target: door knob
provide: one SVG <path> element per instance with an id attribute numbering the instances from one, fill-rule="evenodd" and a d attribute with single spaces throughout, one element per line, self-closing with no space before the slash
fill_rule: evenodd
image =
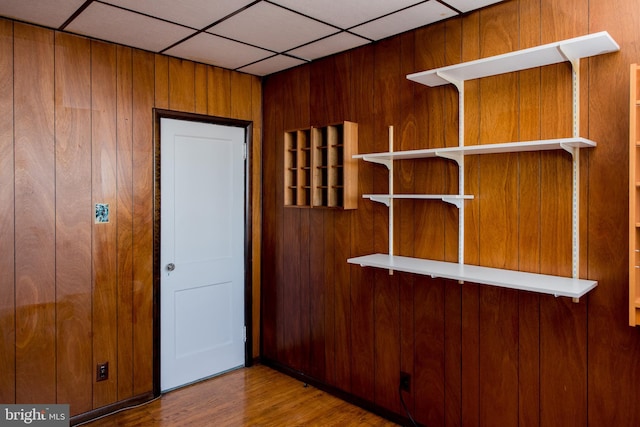
<path id="1" fill-rule="evenodd" d="M 168 271 L 172 271 L 175 270 L 175 264 L 173 263 L 168 263 L 166 267 Z"/>

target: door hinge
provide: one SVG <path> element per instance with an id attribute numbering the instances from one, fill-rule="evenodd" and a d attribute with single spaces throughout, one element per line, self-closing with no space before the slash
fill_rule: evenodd
<path id="1" fill-rule="evenodd" d="M 247 153 L 248 155 L 247 150 L 248 150 L 247 143 L 244 143 L 244 149 L 243 147 L 244 155 L 244 160 L 248 159 L 247 158 Z"/>
<path id="2" fill-rule="evenodd" d="M 243 326 L 243 342 L 246 342 L 247 340 L 247 330 L 246 326 Z"/>

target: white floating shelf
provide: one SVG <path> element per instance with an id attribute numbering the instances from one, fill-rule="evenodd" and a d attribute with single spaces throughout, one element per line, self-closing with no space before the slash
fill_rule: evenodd
<path id="1" fill-rule="evenodd" d="M 537 151 L 554 150 L 573 148 L 589 148 L 596 147 L 596 142 L 580 137 L 566 138 L 543 140 L 504 143 L 441 148 L 431 149 L 422 149 L 392 152 L 386 152 L 367 154 L 359 154 L 352 156 L 355 158 L 360 158 L 366 161 L 378 163 L 383 163 L 390 160 L 396 160 L 440 157 L 447 158 L 454 158 L 461 155 L 472 155 Z"/>
<path id="2" fill-rule="evenodd" d="M 432 200 L 439 200 L 456 205 L 459 209 L 463 200 L 469 200 L 475 197 L 472 195 L 461 195 L 453 194 L 449 195 L 417 194 L 364 194 L 363 198 L 369 199 L 389 206 L 391 200 L 398 199 Z"/>
<path id="3" fill-rule="evenodd" d="M 524 272 L 456 263 L 429 260 L 400 256 L 391 256 L 387 254 L 374 254 L 347 259 L 349 263 L 367 267 L 374 267 L 423 275 L 495 286 L 500 287 L 566 297 L 577 299 L 583 296 L 597 286 L 597 281 Z"/>
<path id="4" fill-rule="evenodd" d="M 620 47 L 607 32 L 596 33 L 561 41 L 495 56 L 421 72 L 409 74 L 407 79 L 429 86 L 438 86 L 456 82 L 474 79 L 558 63 L 586 57 L 618 51 Z"/>

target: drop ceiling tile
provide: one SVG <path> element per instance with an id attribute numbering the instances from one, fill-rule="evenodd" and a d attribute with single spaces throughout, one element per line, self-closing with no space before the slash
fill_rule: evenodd
<path id="1" fill-rule="evenodd" d="M 195 32 L 184 27 L 162 21 L 156 19 L 103 4 L 94 2 L 67 27 L 68 31 L 100 39 L 156 52 L 160 51 Z"/>
<path id="2" fill-rule="evenodd" d="M 208 0 L 138 0 L 134 1 L 128 0 L 103 0 L 103 2 L 108 3 L 170 21 L 198 29 L 201 29 L 221 19 L 253 2 L 255 0 L 218 0 L 214 1 Z"/>
<path id="3" fill-rule="evenodd" d="M 259 76 L 263 76 L 297 66 L 305 63 L 304 61 L 283 55 L 274 55 L 274 56 L 253 64 L 250 64 L 237 70 L 240 71 Z"/>
<path id="4" fill-rule="evenodd" d="M 315 0 L 275 0 L 274 3 L 296 10 L 304 14 L 337 26 L 343 29 L 346 29 L 421 2 L 425 0 L 347 0 L 325 0 L 321 1 Z"/>
<path id="5" fill-rule="evenodd" d="M 278 52 L 282 52 L 309 42 L 329 35 L 336 32 L 335 28 L 266 2 L 261 2 L 248 8 L 208 30 L 208 32 L 268 49 Z"/>
<path id="6" fill-rule="evenodd" d="M 52 28 L 59 28 L 86 0 L 58 0 L 54 1 L 48 0 L 2 0 L 0 3 L 0 16 L 3 16 Z"/>
<path id="7" fill-rule="evenodd" d="M 339 33 L 298 48 L 288 51 L 287 53 L 300 58 L 311 60 L 327 56 L 331 54 L 348 50 L 369 43 L 369 40 L 346 32 L 341 32 Z"/>
<path id="8" fill-rule="evenodd" d="M 500 2 L 504 0 L 445 0 L 445 3 L 449 4 L 453 7 L 462 12 L 466 12 L 484 7 L 493 4 Z"/>
<path id="9" fill-rule="evenodd" d="M 356 27 L 350 30 L 357 34 L 374 40 L 378 40 L 439 21 L 454 16 L 458 14 L 453 10 L 434 0 L 429 1 L 412 7 Z"/>
<path id="10" fill-rule="evenodd" d="M 190 59 L 195 61 L 230 69 L 234 69 L 249 63 L 257 61 L 273 55 L 273 52 L 268 51 L 230 40 L 204 32 L 197 35 L 173 47 L 165 52 L 166 54 L 182 58 Z"/>

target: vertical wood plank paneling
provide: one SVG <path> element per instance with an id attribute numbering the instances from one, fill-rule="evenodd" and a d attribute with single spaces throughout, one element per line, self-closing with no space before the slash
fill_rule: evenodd
<path id="1" fill-rule="evenodd" d="M 275 314 L 276 316 L 275 325 L 276 329 L 275 338 L 275 345 L 276 355 L 283 361 L 285 354 L 285 326 L 288 320 L 286 317 L 286 307 L 284 301 L 286 297 L 284 279 L 286 258 L 285 257 L 287 243 L 283 238 L 283 232 L 285 224 L 284 191 L 284 174 L 282 168 L 282 161 L 284 153 L 283 134 L 285 119 L 287 111 L 284 105 L 286 101 L 284 93 L 279 96 L 280 103 L 280 107 L 278 112 L 274 118 L 277 122 L 276 132 L 274 140 L 275 146 L 273 150 L 275 156 L 274 165 L 275 163 L 274 175 L 276 186 L 270 190 L 275 190 L 275 208 L 274 212 L 276 220 L 276 229 L 274 233 L 275 243 L 275 292 L 277 296 L 276 302 L 278 309 Z M 278 88 L 282 92 L 282 85 Z M 284 86 L 284 79 L 282 83 Z"/>
<path id="2" fill-rule="evenodd" d="M 208 67 L 207 72 L 207 106 L 209 115 L 223 117 L 231 117 L 231 72 L 228 70 L 216 67 Z"/>
<path id="3" fill-rule="evenodd" d="M 414 287 L 415 325 L 415 353 L 420 356 L 415 358 L 415 371 L 416 419 L 426 425 L 444 425 L 445 419 L 444 336 L 445 317 L 444 300 L 444 281 L 416 275 Z M 444 132 L 433 132 L 444 125 L 442 94 L 455 88 L 428 88 L 418 84 L 415 88 L 415 108 L 418 148 L 444 146 Z M 445 207 L 440 203 L 417 201 L 415 205 L 415 239 L 414 246 L 415 256 L 433 259 L 444 259 L 444 227 L 429 227 L 425 225 L 431 221 L 436 224 L 443 225 Z M 415 70 L 424 70 L 444 65 L 445 27 L 440 24 L 416 31 L 415 46 Z M 415 162 L 414 176 L 415 193 L 443 192 L 445 162 L 435 158 L 435 162 L 421 160 Z"/>
<path id="4" fill-rule="evenodd" d="M 208 106 L 208 101 L 207 74 L 208 66 L 203 64 L 195 64 L 194 77 L 194 83 L 195 113 L 200 114 L 207 114 Z"/>
<path id="5" fill-rule="evenodd" d="M 14 27 L 14 83 L 15 107 L 14 111 L 15 141 L 15 200 L 16 350 L 16 403 L 56 402 L 55 319 L 55 199 L 54 116 L 54 33 L 48 30 L 16 23 Z"/>
<path id="6" fill-rule="evenodd" d="M 310 236 L 310 257 L 313 261 L 310 266 L 309 286 L 311 297 L 310 335 L 311 335 L 309 364 L 311 372 L 315 372 L 323 381 L 334 380 L 334 346 L 329 347 L 329 343 L 334 343 L 334 319 L 327 316 L 333 316 L 333 308 L 327 302 L 330 297 L 333 302 L 333 284 L 329 285 L 325 272 L 328 269 L 324 266 L 329 262 L 330 256 L 325 250 L 325 235 L 330 232 L 325 229 L 325 211 L 312 209 L 309 216 Z M 326 125 L 325 98 L 323 92 L 325 87 L 326 61 L 321 59 L 309 67 L 309 125 Z M 331 310 L 331 315 L 326 311 Z"/>
<path id="7" fill-rule="evenodd" d="M 300 361 L 300 366 L 302 370 L 308 371 L 310 364 L 310 350 L 311 338 L 310 323 L 311 319 L 310 312 L 310 301 L 313 297 L 310 284 L 311 241 L 310 234 L 310 213 L 308 209 L 300 210 L 298 238 L 299 242 L 300 266 L 298 285 L 298 291 L 300 305 L 299 324 L 299 337 L 296 344 L 298 357 Z M 299 68 L 297 75 L 297 86 L 295 98 L 297 104 L 294 115 L 296 127 L 306 127 L 310 121 L 309 114 L 310 74 L 307 68 Z M 254 79 L 244 80 L 245 84 L 252 83 Z"/>
<path id="8" fill-rule="evenodd" d="M 167 109 L 169 108 L 169 58 L 159 54 L 155 54 L 155 67 L 154 71 L 155 83 L 154 87 L 155 101 L 154 105 L 156 108 Z"/>
<path id="9" fill-rule="evenodd" d="M 452 86 L 433 88 L 421 86 L 415 87 L 416 103 L 416 127 L 419 140 L 418 148 L 436 148 L 445 146 L 444 134 L 444 93 L 448 91 L 457 92 Z M 414 248 L 416 257 L 438 260 L 444 260 L 445 236 L 445 210 L 450 208 L 443 203 L 428 201 L 420 201 L 415 203 L 415 239 Z M 419 70 L 424 70 L 445 66 L 445 25 L 437 24 L 417 31 L 415 40 L 416 48 L 415 66 Z M 445 194 L 446 179 L 445 175 L 447 164 L 451 161 L 442 159 L 416 160 L 414 171 L 414 191 L 419 194 Z M 427 224 L 439 224 L 431 227 Z"/>
<path id="10" fill-rule="evenodd" d="M 407 373 L 414 378 L 414 386 L 403 396 L 411 413 L 415 414 L 415 347 L 415 319 L 414 292 L 415 276 L 410 274 L 402 274 L 398 276 L 400 315 L 400 371 Z M 414 91 L 416 84 L 406 79 L 400 79 L 399 84 L 400 89 L 399 94 L 400 112 L 398 149 L 403 150 L 413 149 L 417 146 L 414 97 Z M 414 255 L 414 201 L 408 200 L 399 205 L 398 240 L 398 253 L 410 255 Z M 401 57 L 400 72 L 402 76 L 415 71 L 415 34 L 411 32 L 403 35 L 400 40 L 401 46 L 400 59 Z M 414 161 L 398 162 L 394 181 L 398 186 L 398 192 L 409 193 L 414 193 L 413 177 Z"/>
<path id="11" fill-rule="evenodd" d="M 278 238 L 277 223 L 278 203 L 276 185 L 262 185 L 262 242 L 261 242 L 263 258 L 261 274 L 261 311 L 262 315 L 261 324 L 261 356 L 278 361 L 277 340 L 277 319 L 279 318 L 278 281 L 276 265 L 279 261 L 276 254 Z M 276 157 L 278 141 L 282 141 L 276 136 L 282 130 L 280 90 L 280 86 L 271 78 L 266 86 L 263 95 L 265 107 L 263 113 L 264 133 L 263 131 L 264 147 L 262 154 L 262 182 L 281 182 L 277 176 L 277 165 L 281 160 Z"/>
<path id="12" fill-rule="evenodd" d="M 374 398 L 374 378 L 371 374 L 374 370 L 374 338 L 373 269 L 364 269 L 358 266 L 351 266 L 351 340 L 352 344 L 351 361 L 351 389 L 354 394 L 372 402 Z M 352 102 L 353 120 L 358 123 L 358 139 L 359 152 L 364 153 L 373 152 L 373 125 L 371 117 L 373 113 L 373 86 L 374 58 L 373 51 L 370 47 L 351 51 L 352 77 Z M 351 236 L 351 251 L 353 256 L 373 253 L 373 201 L 359 200 L 358 209 L 354 212 Z M 376 166 L 367 162 L 360 162 L 358 169 L 358 194 L 371 194 L 373 190 L 373 170 Z"/>
<path id="13" fill-rule="evenodd" d="M 56 32 L 55 64 L 56 176 L 56 320 L 57 402 L 71 402 L 71 416 L 92 410 L 92 320 L 91 305 L 92 301 L 91 238 L 92 225 L 91 184 L 91 45 L 89 40 Z"/>
<path id="14" fill-rule="evenodd" d="M 283 279 L 282 283 L 284 318 L 281 327 L 283 331 L 283 359 L 287 364 L 295 369 L 301 369 L 302 362 L 299 352 L 300 348 L 301 336 L 300 312 L 306 308 L 300 306 L 300 291 L 301 285 L 300 268 L 300 248 L 298 235 L 300 231 L 300 208 L 286 208 L 283 213 L 284 223 L 282 238 L 285 242 L 296 242 L 296 244 L 285 245 L 283 253 L 284 262 L 283 267 Z"/>
<path id="15" fill-rule="evenodd" d="M 352 255 L 350 249 L 351 245 L 352 211 L 334 210 L 335 224 L 333 231 L 335 243 L 335 249 L 333 256 L 335 275 L 333 286 L 335 287 L 335 329 L 336 380 L 346 392 L 351 390 L 351 354 L 352 350 L 351 335 L 351 308 L 350 299 L 351 291 L 350 266 L 344 261 Z M 328 123 L 340 122 L 342 118 L 351 119 L 350 105 L 351 93 L 351 65 L 350 56 L 346 54 L 341 54 L 333 57 L 330 63 L 333 68 L 325 81 L 324 94 L 334 94 L 334 99 L 328 96 L 324 100 L 328 113 Z"/>
<path id="16" fill-rule="evenodd" d="M 14 96 L 13 71 L 14 67 L 13 40 L 13 22 L 5 19 L 0 19 L 0 150 L 3 154 L 0 158 L 0 251 L 3 255 L 0 260 L 0 328 L 3 332 L 3 339 L 0 343 L 0 372 L 0 402 L 15 403 L 15 366 L 16 340 L 15 319 L 15 281 L 14 246 L 15 220 L 14 209 L 15 205 L 14 182 Z"/>
<path id="17" fill-rule="evenodd" d="M 337 298 L 336 294 L 335 265 L 333 255 L 335 251 L 335 214 L 326 210 L 321 210 L 317 212 L 312 212 L 310 220 L 312 224 L 322 225 L 324 233 L 321 239 L 316 240 L 311 249 L 312 257 L 320 252 L 324 252 L 322 256 L 317 259 L 323 263 L 318 265 L 318 269 L 322 269 L 325 273 L 314 279 L 312 288 L 321 293 L 317 296 L 324 300 L 324 305 L 316 305 L 318 312 L 323 309 L 323 328 L 319 329 L 322 325 L 319 321 L 315 322 L 317 330 L 314 335 L 321 331 L 325 345 L 324 354 L 314 360 L 317 367 L 321 367 L 319 363 L 324 362 L 324 378 L 331 384 L 338 385 L 337 375 L 338 365 L 336 354 L 338 350 L 338 339 L 336 330 L 339 326 L 336 318 L 339 312 L 336 307 Z M 329 104 L 334 100 L 332 91 L 326 92 L 333 82 L 334 62 L 333 58 L 325 58 L 317 61 L 309 67 L 310 79 L 309 86 L 311 103 L 309 104 L 310 126 L 326 126 L 330 121 L 330 114 L 327 109 Z M 348 388 L 350 384 L 341 385 L 341 387 Z"/>
<path id="18" fill-rule="evenodd" d="M 230 93 L 231 107 L 231 117 L 238 119 L 250 120 L 252 115 L 251 102 L 251 93 L 252 77 L 249 75 L 235 72 L 231 74 Z M 297 100 L 302 101 L 298 97 Z"/>
<path id="19" fill-rule="evenodd" d="M 301 277 L 301 251 L 299 235 L 304 231 L 301 222 L 301 209 L 293 208 L 285 208 L 283 214 L 284 220 L 283 229 L 283 238 L 285 242 L 295 242 L 295 244 L 284 245 L 283 258 L 283 292 L 285 312 L 285 320 L 282 324 L 284 335 L 284 358 L 288 364 L 296 369 L 302 369 L 301 351 L 302 337 L 301 312 L 307 308 L 300 305 L 301 288 L 307 286 L 307 278 Z M 308 116 L 303 113 L 304 107 L 309 104 L 302 102 L 305 98 L 303 89 L 306 85 L 302 82 L 307 80 L 298 68 L 293 74 L 290 84 L 282 88 L 284 101 L 283 121 L 285 129 L 298 129 L 306 126 Z M 246 93 L 246 78 L 237 79 L 233 75 L 231 79 L 232 89 L 232 115 L 235 109 L 244 109 L 240 102 L 234 102 L 234 93 Z M 284 163 L 279 159 L 278 167 L 280 176 L 284 175 Z M 304 232 L 308 232 L 307 228 Z"/>
<path id="20" fill-rule="evenodd" d="M 587 322 L 586 303 L 584 299 L 578 304 L 550 297 L 540 297 L 540 425 L 577 424 L 583 425 L 587 423 L 587 395 L 586 346 Z M 541 272 L 571 276 L 571 159 L 565 152 L 542 154 L 541 207 Z M 541 137 L 571 136 L 572 99 L 571 94 L 571 67 L 565 63 L 547 67 L 541 70 L 542 88 Z M 551 8 L 548 0 L 542 0 L 541 43 L 573 37 L 588 33 L 589 2 L 585 0 L 573 0 L 565 2 L 554 2 Z"/>
<path id="21" fill-rule="evenodd" d="M 519 306 L 518 321 L 519 348 L 518 367 L 519 426 L 539 426 L 540 396 L 540 368 L 539 346 L 540 332 L 539 295 L 526 292 L 519 292 L 518 301 Z M 518 225 L 519 234 L 518 255 L 519 269 L 525 271 L 540 272 L 540 221 L 541 201 L 540 192 L 541 170 L 541 153 L 520 153 L 518 157 L 520 171 L 518 196 L 519 202 Z M 535 140 L 540 139 L 541 72 L 538 68 L 519 72 L 519 140 Z M 541 7 L 540 0 L 520 2 L 520 49 L 527 48 L 540 45 L 540 31 Z"/>
<path id="22" fill-rule="evenodd" d="M 375 403 L 383 407 L 399 412 L 401 411 L 397 390 L 399 379 L 400 357 L 400 343 L 399 294 L 397 277 L 389 276 L 387 271 L 377 269 L 375 273 L 374 301 L 375 321 Z M 388 151 L 387 125 L 393 125 L 397 131 L 399 121 L 398 102 L 399 80 L 404 77 L 400 75 L 400 42 L 398 38 L 383 40 L 375 46 L 374 94 L 374 112 L 376 127 L 376 151 Z M 388 240 L 388 211 L 384 205 L 376 203 L 374 214 L 374 245 L 376 252 L 387 253 L 386 244 Z M 387 170 L 379 166 L 374 179 L 374 192 L 384 194 L 388 188 Z M 393 144 L 397 144 L 396 138 Z"/>
<path id="23" fill-rule="evenodd" d="M 637 42 L 640 17 L 636 1 L 626 0 L 617 3 L 616 9 L 608 9 L 604 3 L 589 3 L 589 30 L 593 32 L 607 30 L 622 47 L 618 54 L 593 58 L 588 61 L 589 105 L 581 104 L 588 113 L 588 136 L 598 142 L 598 147 L 588 154 L 588 175 L 581 175 L 581 180 L 589 189 L 586 223 L 589 231 L 580 237 L 588 242 L 588 249 L 580 256 L 588 261 L 588 278 L 597 275 L 599 282 L 598 290 L 588 297 L 588 402 L 588 421 L 590 425 L 640 425 L 640 407 L 637 403 L 640 373 L 640 348 L 639 329 L 627 326 L 624 309 L 628 303 L 628 276 L 626 270 L 627 257 L 619 255 L 626 246 L 627 230 L 624 223 L 628 213 L 626 189 L 629 139 L 629 97 L 629 64 L 640 61 L 640 47 Z M 581 162 L 585 163 L 585 156 L 581 155 Z"/>
<path id="24" fill-rule="evenodd" d="M 169 58 L 169 109 L 178 111 L 195 112 L 195 99 L 194 95 L 195 89 L 195 65 L 193 62 L 176 58 Z"/>
<path id="25" fill-rule="evenodd" d="M 336 344 L 335 331 L 335 279 L 335 273 L 333 260 L 329 254 L 333 254 L 335 250 L 335 244 L 334 237 L 330 230 L 333 230 L 335 223 L 334 215 L 330 212 L 323 210 L 323 223 L 325 232 L 323 241 L 324 263 L 324 281 L 322 285 L 325 290 L 324 330 L 325 332 L 325 377 L 328 384 L 336 386 L 341 386 L 336 381 L 336 365 L 335 348 Z"/>
<path id="26" fill-rule="evenodd" d="M 261 312 L 260 331 L 260 353 L 264 358 L 276 359 L 275 342 L 276 331 L 275 326 L 275 321 L 277 309 L 276 304 L 275 265 L 275 203 L 275 192 L 272 186 L 263 186 L 261 188 L 262 210 L 262 239 L 260 243 L 262 256 L 260 307 Z M 263 113 L 263 122 L 264 128 L 263 133 L 264 149 L 261 157 L 262 167 L 261 182 L 271 179 L 276 180 L 275 137 L 278 127 L 274 122 L 276 108 L 268 108 L 268 105 L 279 105 L 277 97 L 278 89 L 273 85 L 265 85 L 263 96 L 265 107 Z"/>
<path id="27" fill-rule="evenodd" d="M 324 242 L 324 216 L 322 210 L 312 210 L 309 214 L 309 255 L 310 259 L 309 270 L 309 291 L 310 295 L 309 306 L 309 332 L 310 336 L 309 349 L 309 373 L 315 378 L 325 381 L 326 377 L 326 361 L 327 355 L 325 351 L 325 317 L 327 288 L 324 286 L 325 280 L 324 276 L 325 272 L 324 266 L 325 262 Z"/>
<path id="28" fill-rule="evenodd" d="M 133 222 L 133 233 L 135 237 L 133 243 L 133 337 L 133 394 L 138 395 L 152 391 L 153 387 L 153 354 L 154 343 L 153 330 L 153 219 L 154 194 L 153 177 L 154 156 L 152 122 L 150 115 L 154 104 L 154 54 L 134 50 L 132 57 L 132 124 L 133 144 L 132 148 Z M 156 85 L 155 94 L 159 93 Z"/>
<path id="29" fill-rule="evenodd" d="M 262 199 L 260 190 L 262 186 L 262 131 L 263 127 L 262 110 L 262 87 L 260 78 L 254 77 L 252 81 L 252 119 L 253 123 L 252 130 L 253 134 L 252 147 L 252 168 L 250 172 L 252 177 L 252 184 L 250 189 L 251 201 L 253 210 L 252 225 L 252 275 L 253 335 L 253 358 L 258 358 L 260 354 L 260 324 L 261 312 L 260 308 L 261 292 L 261 252 L 262 230 Z"/>
<path id="30" fill-rule="evenodd" d="M 310 272 L 311 252 L 310 247 L 311 243 L 310 236 L 310 214 L 308 209 L 300 211 L 299 235 L 300 247 L 300 259 L 301 263 L 299 285 L 299 298 L 301 307 L 299 332 L 300 337 L 296 345 L 301 368 L 305 370 L 309 369 L 309 359 L 311 338 L 310 325 L 310 317 L 309 313 L 310 301 L 313 297 L 310 293 Z M 295 97 L 297 105 L 295 117 L 296 123 L 306 127 L 310 121 L 309 97 L 310 91 L 310 74 L 307 68 L 300 68 L 298 71 L 298 79 L 297 92 Z M 242 80 L 245 85 L 252 84 L 253 78 Z M 237 114 L 244 115 L 246 112 L 237 111 Z M 240 96 L 239 92 L 233 96 Z"/>
<path id="31" fill-rule="evenodd" d="M 442 123 L 443 129 L 444 147 L 459 146 L 459 92 L 449 84 L 442 97 L 444 114 Z M 459 210 L 453 206 L 445 203 L 443 204 L 444 212 L 444 231 L 445 235 L 444 260 L 451 262 L 458 262 L 459 228 Z M 462 20 L 457 20 L 444 21 L 444 65 L 450 65 L 462 62 Z M 444 191 L 449 194 L 459 193 L 459 168 L 457 162 L 449 161 L 444 164 Z"/>
<path id="32" fill-rule="evenodd" d="M 518 347 L 517 312 L 518 293 L 511 290 L 482 286 L 479 293 L 480 349 L 479 373 L 480 383 L 480 424 L 494 424 L 514 427 L 518 422 Z M 518 211 L 517 200 L 518 156 L 513 154 L 483 156 L 480 160 L 479 189 L 480 264 L 500 268 L 517 269 L 517 219 Z M 518 86 L 515 72 L 503 75 L 481 79 L 480 84 L 480 142 L 484 144 L 518 140 L 517 129 Z M 489 56 L 516 50 L 518 46 L 518 5 L 514 1 L 502 8 L 488 8 L 480 12 L 480 26 L 481 56 Z M 494 372 L 502 372 L 499 377 Z"/>
<path id="33" fill-rule="evenodd" d="M 109 380 L 94 383 L 93 405 L 95 409 L 117 401 L 117 329 L 112 326 L 117 324 L 117 216 L 116 161 L 117 157 L 116 102 L 117 85 L 116 74 L 116 46 L 94 41 L 92 47 L 92 196 L 94 204 L 105 203 L 109 205 L 109 223 L 93 223 L 93 318 L 94 322 L 93 337 L 93 367 L 100 363 L 109 362 L 110 370 Z"/>
<path id="34" fill-rule="evenodd" d="M 479 294 L 480 286 L 473 284 L 464 284 L 462 291 L 462 359 L 461 364 L 462 386 L 462 412 L 461 416 L 463 425 L 479 425 L 479 381 L 479 337 L 480 333 L 479 320 Z M 465 127 L 464 141 L 466 145 L 477 145 L 479 141 L 480 119 L 479 111 L 480 97 L 478 81 L 467 81 L 465 85 L 465 109 L 464 113 Z M 465 204 L 465 263 L 474 264 L 479 264 L 479 204 L 474 198 L 474 202 Z M 474 13 L 462 19 L 462 61 L 477 60 L 480 56 L 480 43 L 479 39 L 480 13 Z M 479 191 L 479 156 L 466 156 L 465 161 L 465 193 L 477 195 Z"/>
<path id="35" fill-rule="evenodd" d="M 118 400 L 123 400 L 133 396 L 133 334 L 132 330 L 133 314 L 133 178 L 132 103 L 132 49 L 118 46 L 117 51 L 117 163 L 116 181 L 117 189 L 117 294 L 118 336 L 117 350 L 118 370 Z"/>
<path id="36" fill-rule="evenodd" d="M 416 356 L 415 363 L 414 384 L 416 399 L 415 417 L 417 421 L 426 425 L 440 426 L 445 425 L 445 396 L 444 323 L 444 294 L 441 281 L 429 281 L 425 279 L 416 279 L 414 284 L 415 328 L 415 350 Z"/>
<path id="37" fill-rule="evenodd" d="M 444 360 L 445 396 L 445 423 L 449 426 L 461 426 L 461 402 L 462 396 L 460 363 L 462 356 L 462 292 L 460 284 L 453 281 L 445 281 L 445 289 Z M 459 97 L 457 91 L 446 91 L 444 101 L 445 120 L 444 124 L 445 146 L 459 146 L 458 118 L 459 104 Z M 458 262 L 459 210 L 450 206 L 445 205 L 445 237 L 444 260 L 452 262 Z M 445 61 L 447 65 L 461 62 L 462 48 L 462 25 L 461 20 L 445 21 Z M 448 162 L 445 166 L 447 192 L 454 193 L 458 191 L 458 179 L 459 168 L 455 162 Z"/>

